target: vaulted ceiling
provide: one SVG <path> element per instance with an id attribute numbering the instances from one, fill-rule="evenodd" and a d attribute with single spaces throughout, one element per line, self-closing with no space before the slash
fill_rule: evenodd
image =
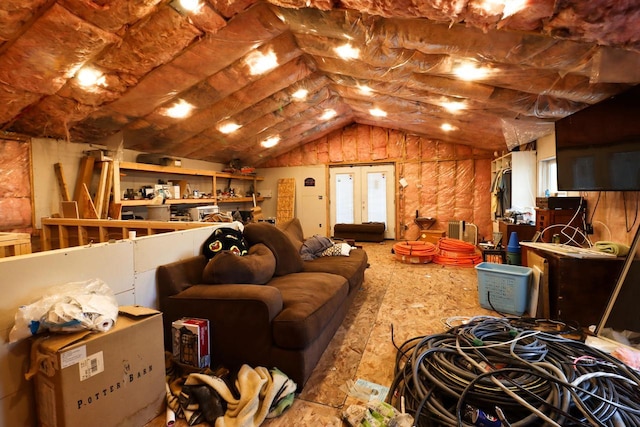
<path id="1" fill-rule="evenodd" d="M 93 143 L 120 138 L 127 149 L 225 163 L 237 158 L 243 165 L 258 165 L 272 157 L 352 123 L 381 126 L 444 141 L 503 151 L 552 132 L 554 121 L 640 83 L 640 6 L 639 2 L 560 0 L 438 0 L 427 1 L 327 0 L 201 0 L 195 12 L 187 11 L 175 0 L 1 0 L 0 7 L 0 124 L 1 132 Z M 170 116 L 178 105 L 192 108 L 183 119 Z M 279 138 L 279 144 L 267 149 L 260 143 L 271 138 Z M 95 79 L 87 83 L 81 76 L 91 70 Z M 222 125 L 236 125 L 230 134 Z M 469 76 L 461 74 L 461 68 L 476 74 Z"/>

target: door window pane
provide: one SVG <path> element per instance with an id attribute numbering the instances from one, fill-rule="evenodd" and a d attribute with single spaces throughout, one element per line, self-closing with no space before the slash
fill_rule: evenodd
<path id="1" fill-rule="evenodd" d="M 386 215 L 387 209 L 386 202 L 387 198 L 386 191 L 386 174 L 379 172 L 369 172 L 367 175 L 367 220 L 371 222 L 380 222 L 387 223 L 387 219 Z"/>
<path id="2" fill-rule="evenodd" d="M 354 224 L 354 182 L 352 174 L 336 174 L 336 201 L 335 199 L 336 207 L 336 223 L 341 223 Z"/>

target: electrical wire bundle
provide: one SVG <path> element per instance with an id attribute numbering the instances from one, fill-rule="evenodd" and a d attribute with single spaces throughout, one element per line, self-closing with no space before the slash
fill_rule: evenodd
<path id="1" fill-rule="evenodd" d="M 443 237 L 438 240 L 438 253 L 433 258 L 434 263 L 442 265 L 451 265 L 472 267 L 482 261 L 482 258 L 475 245 L 461 240 Z"/>
<path id="2" fill-rule="evenodd" d="M 588 346 L 582 342 L 534 329 L 525 329 L 519 318 L 499 318 L 482 316 L 450 329 L 444 333 L 410 339 L 400 346 L 396 358 L 396 374 L 387 397 L 388 402 L 414 416 L 416 426 L 628 426 L 640 426 L 640 373 L 607 354 Z"/>

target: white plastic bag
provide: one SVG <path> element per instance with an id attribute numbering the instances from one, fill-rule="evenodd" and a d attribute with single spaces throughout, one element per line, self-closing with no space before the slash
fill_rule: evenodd
<path id="1" fill-rule="evenodd" d="M 71 332 L 87 329 L 98 331 L 107 331 L 116 323 L 118 312 L 118 303 L 109 286 L 99 279 L 92 279 L 82 282 L 72 282 L 52 287 L 36 302 L 19 308 L 15 316 L 15 324 L 10 332 L 9 339 L 11 343 L 47 330 L 56 332 L 60 331 Z"/>

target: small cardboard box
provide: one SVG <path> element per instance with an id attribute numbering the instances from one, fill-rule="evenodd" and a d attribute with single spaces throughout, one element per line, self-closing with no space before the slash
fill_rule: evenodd
<path id="1" fill-rule="evenodd" d="M 209 323 L 208 319 L 189 318 L 183 318 L 172 322 L 173 350 L 173 355 L 175 359 L 184 364 L 200 368 L 208 367 L 210 363 L 209 334 Z"/>
<path id="2" fill-rule="evenodd" d="M 165 373 L 162 322 L 162 315 L 158 311 L 142 307 L 122 306 L 115 325 L 107 332 L 98 333 L 87 331 L 70 334 L 53 334 L 41 340 L 34 341 L 33 362 L 38 364 L 38 370 L 35 376 L 35 390 L 39 425 L 46 427 L 68 427 L 94 425 L 138 427 L 144 425 L 163 411 L 166 394 L 165 387 Z"/>
<path id="3" fill-rule="evenodd" d="M 444 230 L 421 230 L 420 233 L 419 240 L 422 241 L 429 242 L 435 244 L 437 244 L 440 238 L 445 237 L 446 233 Z"/>

